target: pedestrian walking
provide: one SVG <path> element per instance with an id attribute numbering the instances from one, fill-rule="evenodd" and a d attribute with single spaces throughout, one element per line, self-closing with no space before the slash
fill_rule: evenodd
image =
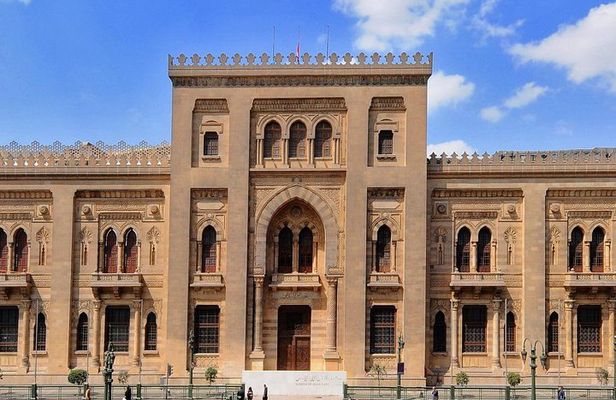
<path id="1" fill-rule="evenodd" d="M 84 400 L 90 400 L 92 399 L 92 395 L 90 386 L 87 383 L 86 385 L 86 389 L 84 395 Z"/>
<path id="2" fill-rule="evenodd" d="M 131 387 L 127 385 L 124 395 L 125 400 L 132 400 L 132 394 Z"/>
<path id="3" fill-rule="evenodd" d="M 244 400 L 245 394 L 244 390 L 244 386 L 242 385 L 238 391 L 237 394 L 237 399 L 240 400 Z"/>
<path id="4" fill-rule="evenodd" d="M 252 387 L 249 387 L 247 394 L 247 400 L 253 400 L 253 394 L 254 396 L 253 392 Z"/>
<path id="5" fill-rule="evenodd" d="M 262 400 L 268 400 L 268 388 L 266 384 L 264 384 L 264 388 L 263 393 Z"/>
<path id="6" fill-rule="evenodd" d="M 439 398 L 439 393 L 437 389 L 435 388 L 437 387 L 433 387 L 431 394 L 432 394 L 432 400 L 438 400 Z"/>
<path id="7" fill-rule="evenodd" d="M 566 394 L 564 388 L 561 386 L 559 386 L 557 393 L 557 400 L 566 400 Z"/>

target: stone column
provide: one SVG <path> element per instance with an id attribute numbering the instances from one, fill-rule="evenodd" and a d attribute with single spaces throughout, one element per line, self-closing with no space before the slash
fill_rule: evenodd
<path id="1" fill-rule="evenodd" d="M 142 321 L 141 314 L 142 300 L 133 300 L 134 316 L 134 327 L 133 350 L 134 354 L 133 361 L 133 365 L 138 366 L 140 362 L 141 352 L 141 340 Z"/>
<path id="2" fill-rule="evenodd" d="M 471 243 L 470 256 L 470 268 L 470 272 L 477 272 L 477 241 L 472 241 Z"/>
<path id="3" fill-rule="evenodd" d="M 118 257 L 117 264 L 117 273 L 121 273 L 125 272 L 124 257 L 124 250 L 125 250 L 124 246 L 124 242 L 120 242 L 119 241 L 118 246 L 117 259 Z"/>
<path id="4" fill-rule="evenodd" d="M 307 139 L 308 143 L 307 149 L 308 153 L 307 155 L 308 160 L 308 164 L 311 166 L 314 166 L 315 164 L 314 153 L 314 140 L 310 138 Z"/>
<path id="5" fill-rule="evenodd" d="M 609 319 L 608 320 L 609 355 L 610 363 L 614 364 L 616 361 L 614 358 L 614 336 L 616 333 L 615 327 L 616 323 L 616 299 L 612 298 L 608 300 Z"/>
<path id="6" fill-rule="evenodd" d="M 460 300 L 453 298 L 451 300 L 451 345 L 450 343 L 451 351 L 451 361 L 452 367 L 459 368 L 458 347 L 458 312 Z"/>
<path id="7" fill-rule="evenodd" d="M 257 156 L 256 165 L 259 166 L 263 166 L 263 140 L 258 138 L 257 137 L 256 142 Z"/>
<path id="8" fill-rule="evenodd" d="M 392 241 L 392 246 L 391 269 L 392 272 L 395 272 L 397 268 L 397 241 Z"/>
<path id="9" fill-rule="evenodd" d="M 99 273 L 103 271 L 104 267 L 104 242 L 100 241 L 98 245 L 98 262 L 96 272 Z"/>
<path id="10" fill-rule="evenodd" d="M 492 364 L 493 368 L 500 368 L 500 351 L 499 340 L 500 328 L 500 313 L 501 299 L 494 299 L 492 302 L 493 309 L 492 330 Z"/>
<path id="11" fill-rule="evenodd" d="M 92 337 L 88 339 L 91 342 L 93 351 L 93 362 L 96 367 L 101 367 L 100 358 L 100 318 L 101 300 L 94 300 L 92 303 L 93 308 L 92 325 L 93 328 L 92 331 L 93 332 Z"/>
<path id="12" fill-rule="evenodd" d="M 262 335 L 263 313 L 263 289 L 264 277 L 254 277 L 255 285 L 255 320 L 254 327 L 255 331 L 254 334 L 255 342 L 253 348 L 253 352 L 258 353 L 263 352 L 262 347 Z"/>
<path id="13" fill-rule="evenodd" d="M 610 240 L 606 240 L 604 246 L 604 262 L 606 272 L 611 270 L 611 242 Z"/>
<path id="14" fill-rule="evenodd" d="M 23 367 L 27 370 L 29 366 L 29 344 L 30 322 L 30 318 L 31 300 L 22 300 L 19 308 L 21 309 L 22 319 L 20 323 L 21 329 L 21 347 L 19 350 L 21 354 L 21 362 Z"/>
<path id="15" fill-rule="evenodd" d="M 14 271 L 14 255 L 13 257 L 14 251 L 14 242 L 10 241 L 8 244 L 7 265 L 7 273 L 15 272 Z"/>
<path id="16" fill-rule="evenodd" d="M 293 239 L 292 250 L 292 270 L 293 274 L 298 272 L 299 258 L 299 245 L 298 238 L 294 237 Z"/>
<path id="17" fill-rule="evenodd" d="M 332 353 L 336 352 L 336 322 L 337 300 L 337 285 L 338 277 L 328 277 L 326 282 L 328 282 L 326 295 L 327 297 L 327 309 L 326 332 L 326 353 Z"/>
<path id="18" fill-rule="evenodd" d="M 565 362 L 567 368 L 574 368 L 573 359 L 573 314 L 574 300 L 565 300 L 564 304 L 565 308 L 565 334 L 566 338 L 565 345 Z"/>
<path id="19" fill-rule="evenodd" d="M 583 244 L 583 272 L 590 272 L 590 241 L 584 241 Z"/>
<path id="20" fill-rule="evenodd" d="M 376 241 L 372 240 L 371 243 L 371 250 L 372 248 L 371 258 L 372 262 L 371 271 L 374 272 L 377 270 L 376 250 Z"/>
<path id="21" fill-rule="evenodd" d="M 202 260 L 202 252 L 203 250 L 201 241 L 197 241 L 196 244 L 196 254 L 195 271 L 198 272 L 202 272 L 202 268 L 201 264 Z"/>
<path id="22" fill-rule="evenodd" d="M 137 261 L 136 272 L 140 272 L 141 270 L 141 242 L 140 239 L 137 243 Z"/>
<path id="23" fill-rule="evenodd" d="M 490 263 L 490 271 L 493 272 L 497 272 L 497 243 L 495 239 L 491 242 Z"/>
<path id="24" fill-rule="evenodd" d="M 221 270 L 221 242 L 222 241 L 218 240 L 216 242 L 216 272 L 220 272 Z"/>

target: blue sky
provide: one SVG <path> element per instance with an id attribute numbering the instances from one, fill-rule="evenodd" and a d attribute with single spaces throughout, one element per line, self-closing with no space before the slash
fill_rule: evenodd
<path id="1" fill-rule="evenodd" d="M 166 54 L 271 52 L 272 26 L 276 25 L 276 50 L 284 54 L 293 52 L 300 34 L 302 52 L 325 52 L 326 25 L 330 32 L 329 49 L 338 53 L 434 51 L 434 74 L 429 83 L 429 151 L 479 151 L 616 147 L 616 3 L 587 0 L 326 0 L 238 1 L 0 0 L 0 143 L 37 141 L 47 143 L 57 140 L 70 143 L 79 140 L 135 143 L 144 139 L 154 143 L 170 139 L 170 82 L 167 77 Z"/>

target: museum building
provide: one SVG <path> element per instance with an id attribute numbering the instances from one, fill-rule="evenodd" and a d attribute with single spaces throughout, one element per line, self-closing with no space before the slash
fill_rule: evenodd
<path id="1" fill-rule="evenodd" d="M 399 339 L 406 343 L 401 351 L 405 385 L 444 382 L 461 370 L 467 372 L 473 382 L 500 383 L 506 370 L 528 372 L 520 355 L 525 338 L 543 343 L 548 358 L 546 368 L 537 371 L 547 381 L 562 375 L 572 382 L 591 383 L 597 367 L 611 369 L 614 362 L 616 279 L 610 239 L 616 225 L 616 149 L 531 152 L 502 151 L 489 155 L 426 155 L 427 83 L 432 71 L 432 54 L 340 56 L 300 56 L 169 56 L 168 70 L 172 85 L 172 145 L 77 143 L 73 145 L 7 144 L 0 147 L 0 366 L 6 382 L 31 382 L 36 370 L 39 382 L 65 382 L 69 368 L 86 368 L 96 380 L 105 351 L 112 342 L 116 353 L 115 369 L 128 371 L 131 380 L 157 381 L 170 363 L 177 383 L 186 379 L 192 358 L 197 377 L 209 366 L 216 366 L 222 379 L 238 380 L 244 370 L 346 371 L 349 383 L 364 382 L 373 364 L 395 374 Z M 194 358 L 187 342 L 194 336 Z"/>

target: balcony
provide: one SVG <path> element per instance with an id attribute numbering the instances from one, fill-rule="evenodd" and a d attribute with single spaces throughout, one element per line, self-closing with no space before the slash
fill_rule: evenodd
<path id="1" fill-rule="evenodd" d="M 12 272 L 10 273 L 0 273 L 0 299 L 4 300 L 8 300 L 8 291 L 12 289 L 16 289 L 20 291 L 22 295 L 28 295 L 31 283 L 31 277 L 29 273 L 24 273 Z"/>
<path id="2" fill-rule="evenodd" d="M 116 298 L 120 298 L 120 291 L 123 289 L 128 290 L 132 290 L 136 296 L 140 297 L 141 289 L 143 285 L 140 273 L 93 273 L 91 277 L 90 285 L 95 293 L 96 294 L 104 290 L 111 290 Z"/>
<path id="3" fill-rule="evenodd" d="M 402 286 L 398 272 L 371 272 L 369 276 L 367 285 L 369 289 L 373 290 L 384 289 L 389 289 L 394 291 L 400 289 Z"/>
<path id="4" fill-rule="evenodd" d="M 577 272 L 571 271 L 565 276 L 564 287 L 569 288 L 589 288 L 596 290 L 599 288 L 607 288 L 616 287 L 616 272 Z"/>
<path id="5" fill-rule="evenodd" d="M 210 288 L 219 290 L 225 287 L 222 274 L 218 272 L 215 273 L 195 273 L 193 276 L 193 281 L 190 285 L 190 287 L 197 288 Z"/>
<path id="6" fill-rule="evenodd" d="M 274 290 L 282 289 L 301 290 L 318 290 L 321 286 L 319 275 L 315 273 L 299 273 L 295 272 L 293 273 L 285 273 L 273 274 L 270 285 L 269 286 Z"/>
<path id="7" fill-rule="evenodd" d="M 478 292 L 479 292 L 484 288 L 491 288 L 498 289 L 505 286 L 504 275 L 500 272 L 453 272 L 451 278 L 450 287 L 454 288 L 454 290 L 458 291 L 464 288 L 471 288 Z"/>

